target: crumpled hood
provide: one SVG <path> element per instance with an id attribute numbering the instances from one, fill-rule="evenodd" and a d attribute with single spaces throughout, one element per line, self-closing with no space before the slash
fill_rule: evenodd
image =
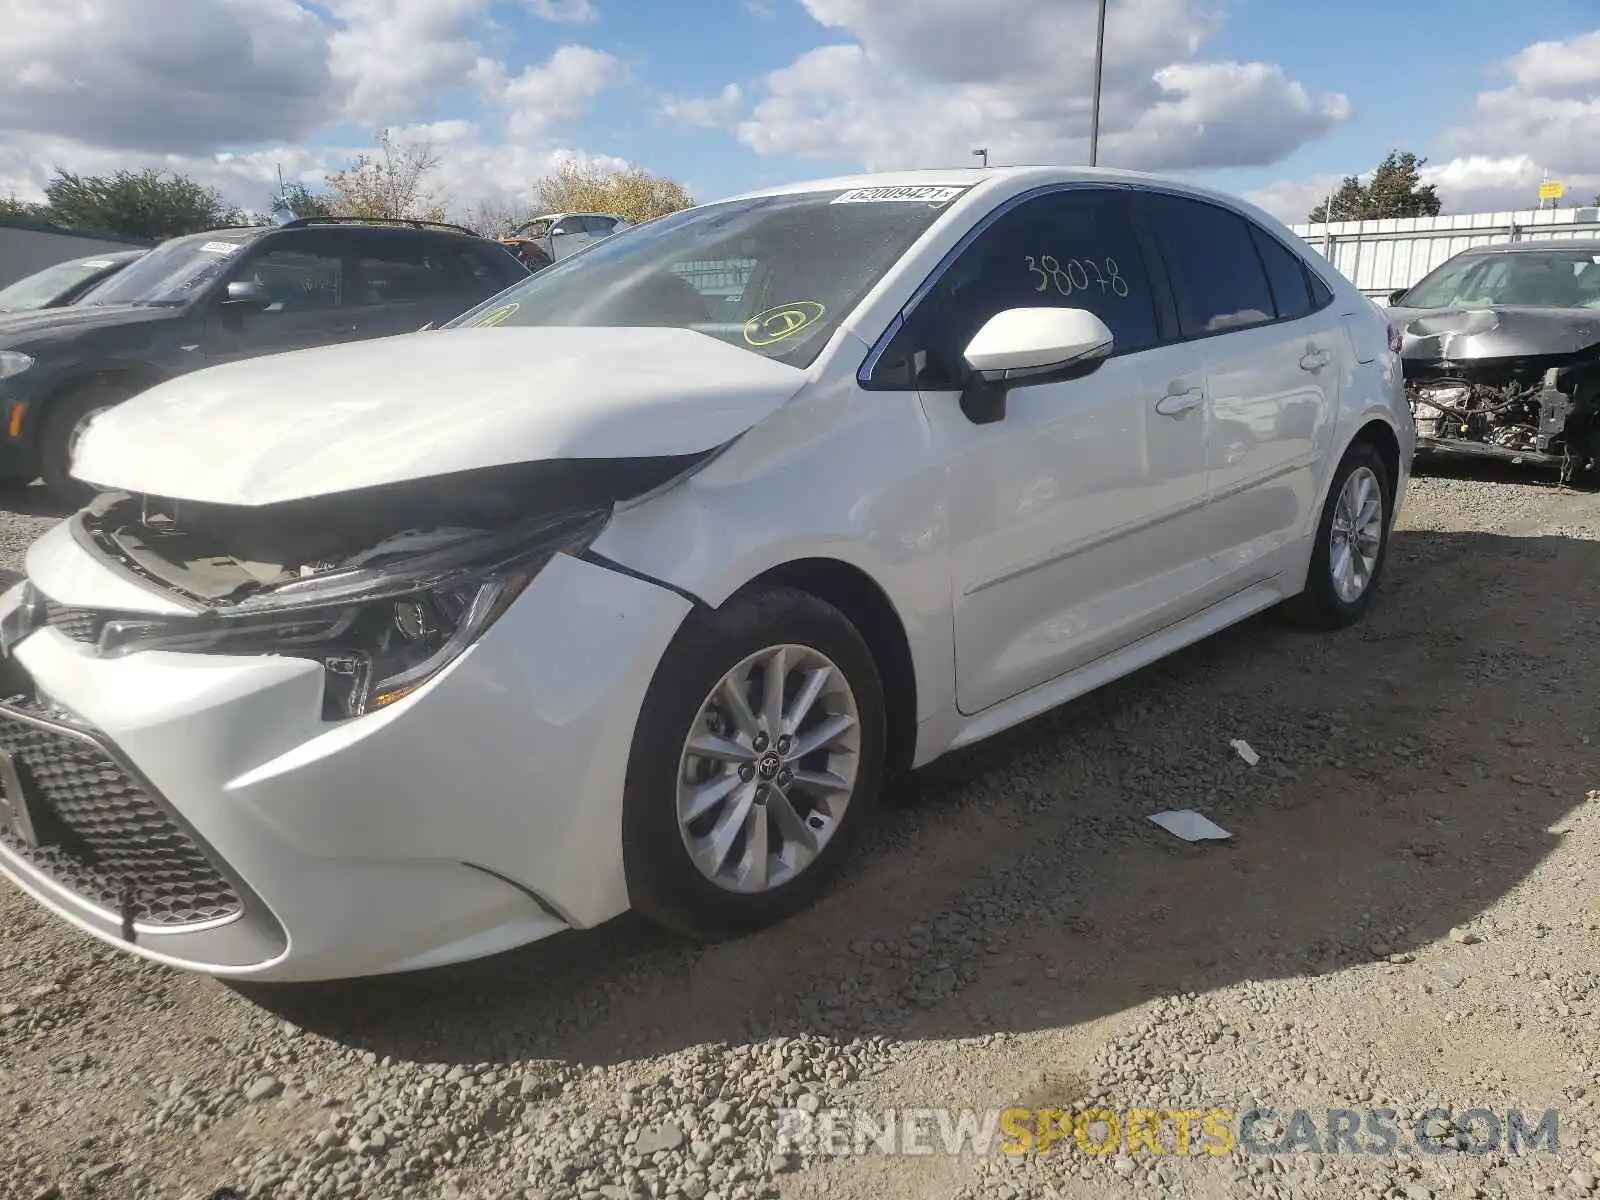
<path id="1" fill-rule="evenodd" d="M 1600 310 L 1521 307 L 1470 308 L 1442 310 L 1398 308 L 1389 309 L 1389 319 L 1400 327 L 1402 334 L 1401 358 L 1424 361 L 1485 359 L 1572 354 L 1600 343 Z"/>
<path id="2" fill-rule="evenodd" d="M 27 349 L 52 342 L 72 339 L 83 333 L 103 328 L 167 320 L 178 314 L 177 308 L 137 305 L 108 306 L 79 304 L 60 307 L 0 314 L 0 348 Z"/>
<path id="3" fill-rule="evenodd" d="M 804 372 L 688 329 L 652 328 L 501 327 L 423 332 L 259 358 L 201 370 L 158 386 L 94 418 L 79 440 L 72 473 L 102 487 L 208 503 L 259 506 L 500 465 L 558 459 L 617 459 L 691 454 L 712 449 L 745 431 L 784 404 L 804 383 Z"/>

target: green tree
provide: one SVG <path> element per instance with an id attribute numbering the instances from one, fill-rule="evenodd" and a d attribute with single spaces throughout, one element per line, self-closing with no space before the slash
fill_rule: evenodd
<path id="1" fill-rule="evenodd" d="M 127 236 L 157 240 L 235 224 L 242 219 L 237 209 L 226 206 L 218 192 L 176 173 L 169 176 L 150 168 L 141 172 L 122 170 L 103 176 L 80 175 L 58 169 L 44 189 L 53 219 L 64 226 L 111 232 Z"/>
<path id="2" fill-rule="evenodd" d="M 1435 184 L 1422 184 L 1420 170 L 1427 160 L 1411 152 L 1390 150 L 1365 184 L 1356 176 L 1347 176 L 1328 201 L 1319 204 L 1307 215 L 1310 222 L 1381 219 L 1439 215 L 1442 204 Z"/>
<path id="3" fill-rule="evenodd" d="M 426 141 L 407 145 L 396 143 L 387 129 L 376 134 L 377 153 L 360 153 L 343 169 L 328 178 L 328 201 L 334 215 L 367 218 L 444 220 L 446 206 L 433 192 L 428 181 L 440 163 L 431 143 Z"/>
<path id="4" fill-rule="evenodd" d="M 39 221 L 49 221 L 52 215 L 48 205 L 34 202 L 19 200 L 14 194 L 0 200 L 0 219 Z"/>
<path id="5" fill-rule="evenodd" d="M 288 207 L 298 218 L 336 216 L 333 203 L 326 195 L 315 191 L 303 184 L 296 182 L 285 186 L 281 195 L 273 197 L 271 207 L 274 211 L 280 207 Z"/>
<path id="6" fill-rule="evenodd" d="M 655 175 L 641 167 L 611 168 L 592 164 L 584 166 L 566 160 L 536 185 L 534 191 L 537 208 L 539 212 L 584 211 L 616 214 L 635 224 L 656 218 L 694 205 L 694 198 L 681 184 L 670 178 Z"/>

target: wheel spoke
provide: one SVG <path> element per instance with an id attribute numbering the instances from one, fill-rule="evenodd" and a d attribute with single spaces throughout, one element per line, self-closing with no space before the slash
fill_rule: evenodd
<path id="1" fill-rule="evenodd" d="M 723 869 L 733 845 L 745 825 L 754 806 L 755 786 L 752 782 L 741 789 L 736 800 L 728 806 L 705 841 L 701 853 L 714 876 Z"/>
<path id="2" fill-rule="evenodd" d="M 709 781 L 693 788 L 689 794 L 688 810 L 681 812 L 681 820 L 685 823 L 692 823 L 716 807 L 744 782 L 737 774 L 732 772 L 716 776 Z"/>
<path id="3" fill-rule="evenodd" d="M 781 733 L 788 735 L 794 734 L 809 713 L 832 675 L 832 668 L 828 666 L 815 668 L 807 673 L 805 681 L 783 718 Z"/>
<path id="4" fill-rule="evenodd" d="M 757 719 L 750 707 L 745 688 L 745 676 L 730 674 L 724 678 L 720 687 L 720 693 L 738 731 L 748 737 L 752 738 L 760 731 Z"/>
<path id="5" fill-rule="evenodd" d="M 766 890 L 769 876 L 769 816 L 766 806 L 756 804 L 750 810 L 746 826 L 746 839 L 739 871 L 741 890 L 755 892 Z"/>
<path id="6" fill-rule="evenodd" d="M 856 726 L 856 720 L 852 715 L 840 713 L 829 717 L 796 739 L 787 758 L 791 760 L 802 759 L 822 748 L 830 746 Z"/>
<path id="7" fill-rule="evenodd" d="M 702 730 L 692 736 L 687 746 L 689 752 L 700 757 L 729 762 L 742 763 L 751 761 L 753 757 L 751 750 L 737 742 Z"/>
<path id="8" fill-rule="evenodd" d="M 793 774 L 793 784 L 809 788 L 825 794 L 845 794 L 850 792 L 852 785 L 838 775 L 825 771 L 795 770 Z"/>
<path id="9" fill-rule="evenodd" d="M 797 813 L 788 797 L 782 790 L 775 788 L 769 793 L 768 810 L 784 841 L 795 848 L 795 866 L 803 865 L 800 856 L 804 855 L 804 862 L 815 856 L 819 848 L 813 830 Z"/>
<path id="10" fill-rule="evenodd" d="M 774 739 L 779 735 L 782 722 L 784 690 L 787 673 L 787 647 L 780 646 L 771 651 L 763 665 L 763 690 L 761 718 L 765 732 Z"/>

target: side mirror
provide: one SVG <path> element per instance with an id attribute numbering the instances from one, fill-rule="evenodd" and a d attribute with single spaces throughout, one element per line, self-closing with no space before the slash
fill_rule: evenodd
<path id="1" fill-rule="evenodd" d="M 228 283 L 223 305 L 244 309 L 263 310 L 271 304 L 272 298 L 264 285 L 254 280 L 236 280 Z"/>
<path id="2" fill-rule="evenodd" d="M 1005 410 L 1005 394 L 1010 388 L 1089 374 L 1111 353 L 1114 341 L 1112 332 L 1098 316 L 1086 310 L 1062 308 L 1018 308 L 1001 311 L 989 319 L 968 344 L 963 356 L 975 377 L 962 396 L 962 408 L 974 423 L 988 423 L 1003 418 Z"/>
<path id="3" fill-rule="evenodd" d="M 1404 297 L 1409 289 L 1405 288 L 1401 288 L 1391 292 L 1387 298 L 1387 306 L 1392 307 L 1397 306 Z"/>

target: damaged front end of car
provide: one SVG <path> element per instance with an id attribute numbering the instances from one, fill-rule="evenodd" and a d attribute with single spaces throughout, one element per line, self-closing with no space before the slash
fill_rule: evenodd
<path id="1" fill-rule="evenodd" d="M 1422 314 L 1399 323 L 1407 394 L 1417 428 L 1417 454 L 1485 458 L 1558 468 L 1563 483 L 1600 473 L 1600 329 L 1595 328 L 1595 314 L 1585 312 L 1562 321 L 1563 314 L 1488 310 Z"/>
<path id="2" fill-rule="evenodd" d="M 47 580 L 29 579 L 0 632 L 6 651 L 38 629 L 49 625 L 108 660 L 147 650 L 198 654 L 291 656 L 320 662 L 324 673 L 323 718 L 338 722 L 385 708 L 427 684 L 464 653 L 557 555 L 582 555 L 605 528 L 615 505 L 669 486 L 714 457 L 715 452 L 657 458 L 546 461 L 495 467 L 258 507 L 177 500 L 125 492 L 105 493 L 68 523 L 76 548 L 160 595 L 177 613 L 67 606 L 46 593 Z"/>

